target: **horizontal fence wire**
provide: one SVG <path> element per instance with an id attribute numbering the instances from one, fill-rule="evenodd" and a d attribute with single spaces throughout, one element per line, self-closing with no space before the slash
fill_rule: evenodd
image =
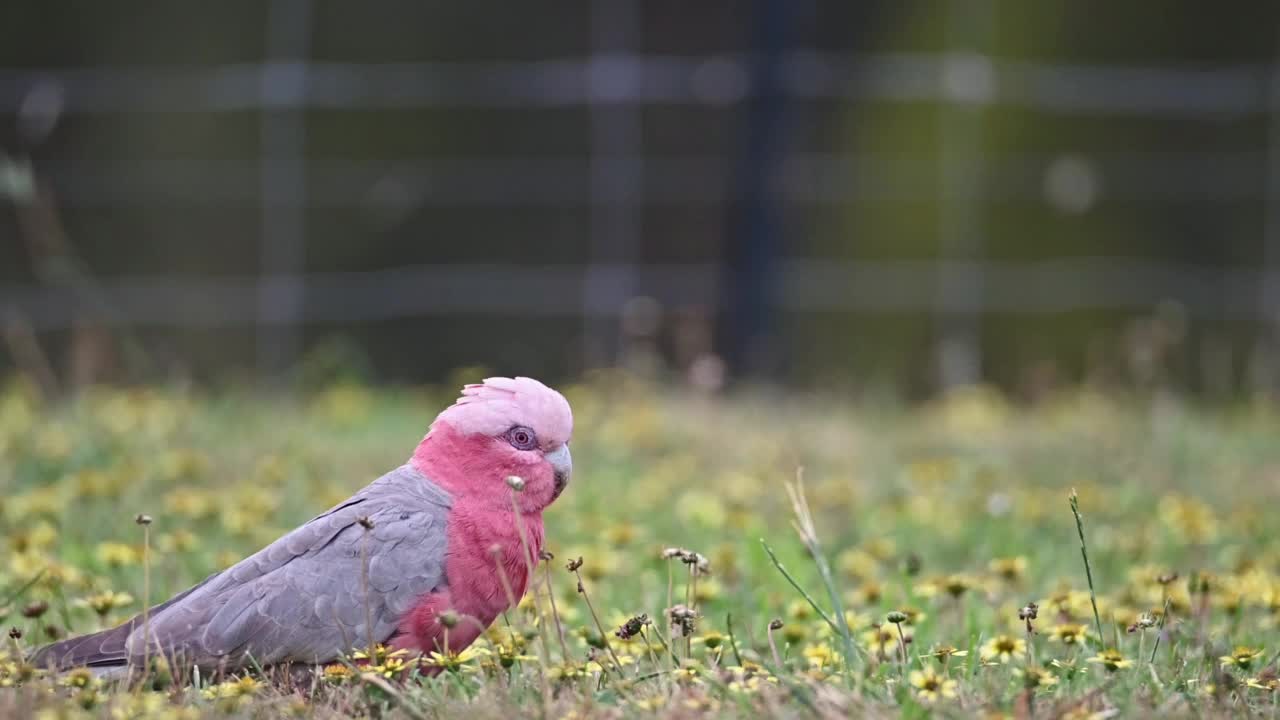
<path id="1" fill-rule="evenodd" d="M 594 282 L 606 290 L 598 303 L 584 308 L 581 298 L 588 268 L 580 265 L 519 266 L 483 265 L 431 265 L 362 272 L 306 273 L 298 276 L 119 278 L 103 280 L 100 288 L 133 323 L 155 326 L 231 327 L 286 321 L 258 317 L 258 287 L 301 288 L 300 320 L 307 323 L 330 324 L 422 316 L 487 314 L 520 317 L 617 316 L 632 294 L 618 291 L 626 277 L 637 292 L 673 306 L 716 307 L 725 278 L 720 267 L 711 264 L 635 265 L 601 263 L 590 267 Z M 780 270 L 779 308 L 793 312 L 833 312 L 1039 315 L 1101 309 L 1148 310 L 1164 300 L 1182 302 L 1191 313 L 1247 319 L 1256 315 L 1262 283 L 1280 281 L 1276 274 L 1253 268 L 1222 269 L 1137 259 L 1095 257 L 1033 262 L 858 261 L 790 260 Z M 79 292 L 54 287 L 0 287 L 0 306 L 20 310 L 37 331 L 69 328 L 83 309 Z M 974 305 L 937 306 L 934 291 L 939 273 L 982 278 L 982 291 Z"/>
<path id="2" fill-rule="evenodd" d="M 691 57 L 606 54 L 583 58 L 520 62 L 346 63 L 287 61 L 195 67 L 129 66 L 62 69 L 0 69 L 0 111 L 16 112 L 34 89 L 47 85 L 61 89 L 67 113 L 243 111 L 282 107 L 379 109 L 436 106 L 493 108 L 584 105 L 595 102 L 649 104 L 658 103 L 733 104 L 750 98 L 746 59 L 733 56 Z M 1192 69 L 1145 65 L 1108 65 L 999 59 L 978 53 L 890 54 L 856 57 L 807 50 L 791 53 L 785 61 L 783 91 L 796 98 L 916 102 L 938 101 L 1009 105 L 1053 113 L 1098 115 L 1211 116 L 1268 113 L 1271 67 L 1265 64 L 1234 64 Z"/>

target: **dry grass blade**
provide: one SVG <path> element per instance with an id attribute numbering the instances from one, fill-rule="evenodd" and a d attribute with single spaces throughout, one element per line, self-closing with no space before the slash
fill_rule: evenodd
<path id="1" fill-rule="evenodd" d="M 822 549 L 814 521 L 804 491 L 803 468 L 797 468 L 795 483 L 785 483 L 785 488 L 791 503 L 795 517 L 792 524 L 814 561 L 827 592 L 835 615 L 835 622 L 833 626 L 841 640 L 845 660 L 844 667 L 846 681 L 851 682 L 852 674 L 850 667 L 855 657 L 855 647 L 832 571 Z M 810 598 L 810 603 L 816 606 Z"/>

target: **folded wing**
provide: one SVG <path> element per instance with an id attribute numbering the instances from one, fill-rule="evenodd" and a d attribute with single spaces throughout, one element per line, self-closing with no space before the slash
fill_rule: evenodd
<path id="1" fill-rule="evenodd" d="M 317 663 L 332 660 L 349 649 L 387 640 L 396 632 L 399 621 L 419 597 L 443 586 L 449 495 L 411 467 L 404 466 L 378 479 L 347 501 L 298 528 L 253 555 L 150 611 L 151 654 L 159 651 L 181 665 L 237 667 L 252 661 L 263 666 L 285 662 Z M 110 666 L 140 661 L 144 653 L 143 624 L 140 616 L 115 629 L 45 647 L 31 661 L 45 667 Z M 360 522 L 365 517 L 373 524 L 368 530 Z"/>

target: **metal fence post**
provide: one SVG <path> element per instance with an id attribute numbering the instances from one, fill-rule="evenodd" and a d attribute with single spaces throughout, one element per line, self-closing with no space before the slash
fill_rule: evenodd
<path id="1" fill-rule="evenodd" d="M 640 210 L 643 190 L 643 133 L 640 112 L 634 97 L 642 80 L 635 47 L 640 26 L 641 6 L 637 0 L 593 0 L 591 7 L 592 56 L 587 68 L 587 97 L 590 129 L 589 250 L 583 285 L 583 360 L 586 367 L 609 366 L 617 360 L 619 311 L 625 300 L 636 294 L 634 266 L 642 234 Z"/>

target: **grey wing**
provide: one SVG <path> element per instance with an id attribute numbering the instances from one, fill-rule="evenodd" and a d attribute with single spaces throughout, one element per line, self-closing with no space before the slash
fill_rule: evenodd
<path id="1" fill-rule="evenodd" d="M 184 663 L 207 666 L 225 663 L 234 666 L 252 659 L 261 665 L 291 662 L 315 663 L 331 660 L 349 649 L 387 640 L 396 632 L 398 622 L 420 596 L 443 586 L 449 495 L 421 474 L 406 465 L 380 478 L 347 501 L 295 530 L 203 584 L 150 618 L 152 645 Z M 130 656 L 143 655 L 143 628 L 136 627 L 127 641 Z M 374 527 L 366 531 L 359 521 L 368 516 Z M 367 587 L 363 577 L 367 560 Z"/>

